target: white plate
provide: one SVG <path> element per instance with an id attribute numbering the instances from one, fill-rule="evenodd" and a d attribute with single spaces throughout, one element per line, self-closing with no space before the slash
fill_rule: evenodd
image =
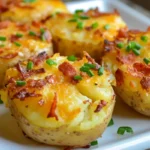
<path id="1" fill-rule="evenodd" d="M 90 150 L 117 150 L 142 150 L 150 148 L 150 118 L 145 117 L 137 113 L 130 108 L 125 104 L 118 100 L 117 102 L 113 116 L 114 122 L 115 124 L 107 129 L 103 135 L 99 140 L 99 144 L 90 148 Z M 0 150 L 36 150 L 59 150 L 63 148 L 50 147 L 46 145 L 40 144 L 24 137 L 21 131 L 18 127 L 15 121 L 11 116 L 8 110 L 2 105 L 0 107 Z M 91 1 L 86 1 L 67 3 L 68 8 L 72 11 L 76 9 L 88 9 L 94 7 L 99 7 L 103 11 L 111 11 L 116 8 L 127 23 L 130 28 L 139 29 L 146 29 L 150 24 L 150 19 L 144 16 L 138 12 L 132 9 L 120 2 L 116 0 L 93 0 Z M 133 128 L 135 134 L 128 134 L 121 136 L 117 135 L 117 129 L 121 126 L 129 126 Z"/>

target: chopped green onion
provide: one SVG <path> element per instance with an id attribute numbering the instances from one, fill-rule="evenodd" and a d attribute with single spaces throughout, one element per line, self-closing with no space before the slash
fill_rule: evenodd
<path id="1" fill-rule="evenodd" d="M 90 69 L 95 69 L 96 67 L 96 65 L 95 64 L 85 63 L 84 66 L 88 67 Z"/>
<path id="2" fill-rule="evenodd" d="M 0 104 L 3 104 L 3 102 L 0 98 Z"/>
<path id="3" fill-rule="evenodd" d="M 36 2 L 36 0 L 23 0 L 24 3 L 31 3 Z"/>
<path id="4" fill-rule="evenodd" d="M 68 22 L 77 22 L 79 20 L 77 18 L 73 18 L 73 19 L 68 20 Z"/>
<path id="5" fill-rule="evenodd" d="M 117 47 L 121 49 L 122 48 L 124 47 L 124 44 L 121 42 L 120 41 L 117 45 Z"/>
<path id="6" fill-rule="evenodd" d="M 149 64 L 150 63 L 150 59 L 146 58 L 144 58 L 143 61 L 147 64 Z"/>
<path id="7" fill-rule="evenodd" d="M 20 38 L 23 37 L 23 34 L 17 33 L 16 32 L 16 36 Z"/>
<path id="8" fill-rule="evenodd" d="M 21 44 L 17 42 L 14 42 L 15 45 L 19 47 L 21 46 Z"/>
<path id="9" fill-rule="evenodd" d="M 131 49 L 130 45 L 129 44 L 126 48 L 126 50 L 128 53 Z"/>
<path id="10" fill-rule="evenodd" d="M 98 70 L 98 74 L 99 76 L 103 75 L 104 71 L 104 67 L 100 67 Z"/>
<path id="11" fill-rule="evenodd" d="M 77 75 L 73 77 L 75 78 L 73 79 L 78 80 L 82 80 L 82 77 L 79 75 Z"/>
<path id="12" fill-rule="evenodd" d="M 51 59 L 47 59 L 46 62 L 49 66 L 56 65 L 58 64 Z"/>
<path id="13" fill-rule="evenodd" d="M 29 35 L 34 36 L 36 36 L 36 33 L 32 31 L 29 31 Z"/>
<path id="14" fill-rule="evenodd" d="M 90 70 L 86 71 L 86 72 L 90 77 L 94 76 L 93 72 Z"/>
<path id="15" fill-rule="evenodd" d="M 148 40 L 148 37 L 146 36 L 141 36 L 141 40 L 145 42 L 149 41 Z"/>
<path id="16" fill-rule="evenodd" d="M 1 48 L 5 46 L 4 44 L 0 44 L 0 48 Z"/>
<path id="17" fill-rule="evenodd" d="M 105 31 L 106 30 L 110 29 L 110 25 L 108 24 L 104 26 Z"/>
<path id="18" fill-rule="evenodd" d="M 140 55 L 140 51 L 136 49 L 134 49 L 132 50 L 135 55 L 138 56 Z"/>
<path id="19" fill-rule="evenodd" d="M 0 41 L 6 41 L 6 37 L 0 36 Z"/>
<path id="20" fill-rule="evenodd" d="M 76 29 L 83 29 L 83 25 L 84 27 L 83 22 L 78 22 L 76 27 L 78 28 Z"/>
<path id="21" fill-rule="evenodd" d="M 73 55 L 69 56 L 66 58 L 70 61 L 76 61 L 78 59 Z"/>
<path id="22" fill-rule="evenodd" d="M 44 28 L 40 28 L 41 35 L 42 34 L 46 33 L 45 32 L 45 29 Z"/>
<path id="23" fill-rule="evenodd" d="M 136 42 L 135 47 L 138 51 L 139 50 L 143 47 L 139 44 L 137 43 Z"/>
<path id="24" fill-rule="evenodd" d="M 98 145 L 98 141 L 96 140 L 97 141 L 92 141 L 91 143 L 91 147 L 92 146 Z"/>
<path id="25" fill-rule="evenodd" d="M 32 61 L 29 61 L 27 65 L 27 70 L 32 70 L 33 66 L 34 65 Z"/>
<path id="26" fill-rule="evenodd" d="M 129 41 L 128 47 L 127 45 L 128 49 L 132 50 L 135 49 L 139 50 L 143 47 L 141 45 L 133 41 L 131 41 L 130 43 Z"/>
<path id="27" fill-rule="evenodd" d="M 110 123 L 109 121 L 108 127 L 114 125 L 114 122 L 112 118 L 111 117 Z"/>
<path id="28" fill-rule="evenodd" d="M 96 22 L 92 24 L 92 28 L 94 29 L 98 27 L 100 25 Z"/>
<path id="29" fill-rule="evenodd" d="M 83 9 L 79 9 L 74 11 L 76 12 L 74 13 L 81 13 L 85 11 Z"/>
<path id="30" fill-rule="evenodd" d="M 80 71 L 85 72 L 91 77 L 95 75 L 93 73 L 88 66 L 82 66 L 80 69 Z"/>
<path id="31" fill-rule="evenodd" d="M 129 133 L 133 133 L 133 131 L 131 127 L 119 127 L 117 133 L 117 134 L 124 135 L 125 131 Z"/>
<path id="32" fill-rule="evenodd" d="M 17 81 L 16 82 L 17 87 L 18 86 L 22 86 L 26 85 L 26 82 L 24 81 L 19 80 Z"/>
<path id="33" fill-rule="evenodd" d="M 89 17 L 87 16 L 80 16 L 79 18 L 83 20 L 89 19 Z"/>

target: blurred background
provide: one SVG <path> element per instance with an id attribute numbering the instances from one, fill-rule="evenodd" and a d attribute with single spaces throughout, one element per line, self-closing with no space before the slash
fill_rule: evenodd
<path id="1" fill-rule="evenodd" d="M 150 0 L 118 0 L 121 1 L 124 3 L 125 3 L 134 9 L 138 10 L 139 11 L 150 18 Z M 73 1 L 77 2 L 78 1 L 90 1 L 88 0 L 64 0 L 62 1 L 68 2 Z"/>

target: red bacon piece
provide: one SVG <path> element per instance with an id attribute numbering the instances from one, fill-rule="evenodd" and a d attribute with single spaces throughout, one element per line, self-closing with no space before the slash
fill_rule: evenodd
<path id="1" fill-rule="evenodd" d="M 11 22 L 9 21 L 4 21 L 0 22 L 0 29 L 4 29 L 8 27 L 9 26 Z"/>
<path id="2" fill-rule="evenodd" d="M 119 69 L 117 69 L 117 71 L 115 73 L 116 80 L 117 84 L 117 86 L 121 86 L 124 82 L 123 72 Z"/>
<path id="3" fill-rule="evenodd" d="M 11 53 L 13 54 L 9 54 L 2 56 L 0 56 L 0 58 L 5 59 L 11 59 L 16 57 L 17 55 L 18 57 L 18 53 Z"/>
<path id="4" fill-rule="evenodd" d="M 96 112 L 94 113 L 100 112 L 101 109 L 105 106 L 106 106 L 107 102 L 106 102 L 103 100 L 101 100 L 97 106 L 94 112 Z"/>
<path id="5" fill-rule="evenodd" d="M 141 85 L 143 89 L 148 90 L 150 87 L 150 77 L 143 77 L 141 81 L 140 82 Z"/>

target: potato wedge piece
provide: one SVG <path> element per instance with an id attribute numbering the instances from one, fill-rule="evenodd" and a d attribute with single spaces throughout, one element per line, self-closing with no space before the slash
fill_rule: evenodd
<path id="1" fill-rule="evenodd" d="M 111 117 L 115 102 L 115 95 L 110 83 L 112 80 L 109 72 L 104 71 L 102 75 L 98 76 L 98 70 L 99 66 L 92 60 L 92 62 L 85 57 L 80 60 L 75 60 L 58 55 L 60 54 L 55 54 L 53 57 L 49 58 L 35 66 L 29 71 L 26 70 L 26 67 L 29 62 L 20 63 L 16 65 L 21 67 L 14 67 L 7 70 L 5 83 L 7 84 L 6 88 L 4 89 L 4 93 L 10 93 L 6 96 L 2 94 L 2 98 L 5 103 L 8 101 L 9 107 L 12 113 L 15 117 L 22 130 L 30 137 L 36 141 L 52 145 L 66 146 L 81 147 L 86 145 L 101 136 L 107 126 Z M 89 66 L 88 71 L 86 72 L 81 71 L 83 67 L 86 68 Z M 88 73 L 91 71 L 92 75 Z M 24 70 L 23 72 L 19 70 Z"/>
<path id="2" fill-rule="evenodd" d="M 118 12 L 107 13 L 99 12 L 97 8 L 92 10 L 90 10 L 86 12 L 82 12 L 82 10 L 77 10 L 74 14 L 70 14 L 60 13 L 49 19 L 46 23 L 47 26 L 51 32 L 53 37 L 54 44 L 54 48 L 55 52 L 58 52 L 63 55 L 75 55 L 81 57 L 83 53 L 83 51 L 87 51 L 91 56 L 97 60 L 99 60 L 101 55 L 103 51 L 103 45 L 104 39 L 110 40 L 114 40 L 114 38 L 117 34 L 119 29 L 123 28 L 127 28 L 125 23 L 122 19 Z"/>
<path id="3" fill-rule="evenodd" d="M 105 41 L 105 55 L 103 58 L 104 64 L 107 69 L 112 71 L 116 78 L 116 82 L 117 84 L 115 88 L 116 92 L 120 96 L 122 100 L 134 109 L 142 114 L 149 116 L 150 116 L 150 64 L 149 66 L 150 60 L 150 31 L 142 32 L 143 31 L 131 30 L 128 32 L 122 32 L 122 30 L 117 38 L 114 42 Z"/>

